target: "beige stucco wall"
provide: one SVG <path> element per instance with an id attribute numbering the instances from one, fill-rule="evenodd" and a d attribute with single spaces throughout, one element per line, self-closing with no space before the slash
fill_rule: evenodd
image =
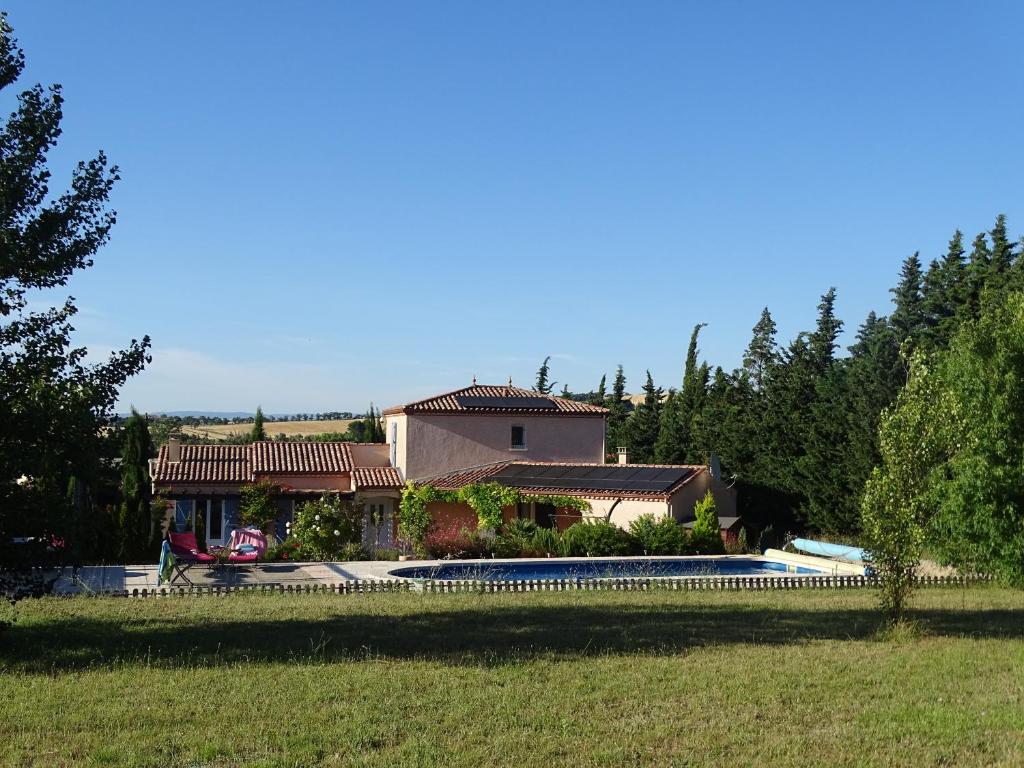
<path id="1" fill-rule="evenodd" d="M 256 479 L 268 479 L 276 485 L 295 490 L 310 490 L 314 491 L 325 490 L 332 490 L 342 492 L 351 490 L 351 477 L 348 472 L 335 475 L 300 475 L 292 476 L 276 474 Z"/>
<path id="2" fill-rule="evenodd" d="M 669 513 L 669 505 L 664 501 L 650 501 L 631 499 L 624 499 L 617 504 L 614 499 L 589 499 L 591 510 L 584 515 L 588 517 L 606 519 L 609 511 L 612 510 L 610 521 L 620 527 L 628 529 L 631 522 L 642 515 L 649 514 L 653 515 L 657 518 L 663 517 Z"/>
<path id="3" fill-rule="evenodd" d="M 390 440 L 390 420 L 395 419 L 398 424 L 398 442 L 396 462 L 404 479 L 418 479 L 465 468 L 505 460 L 521 460 L 602 463 L 604 459 L 604 417 L 430 414 L 388 416 L 387 435 Z M 510 446 L 512 425 L 525 425 L 527 449 L 513 451 Z"/>
<path id="4" fill-rule="evenodd" d="M 734 488 L 730 488 L 720 480 L 715 480 L 711 477 L 710 472 L 705 469 L 700 475 L 685 485 L 670 498 L 671 515 L 678 521 L 683 522 L 694 519 L 694 506 L 706 493 L 710 487 L 716 503 L 717 512 L 720 517 L 729 517 L 736 516 L 736 492 Z"/>
<path id="5" fill-rule="evenodd" d="M 354 467 L 384 467 L 390 465 L 389 454 L 389 447 L 386 445 L 374 444 L 352 444 L 349 448 L 352 458 Z"/>
<path id="6" fill-rule="evenodd" d="M 392 441 L 393 431 L 397 442 L 394 466 L 397 468 L 403 481 L 408 479 L 405 469 L 407 461 L 407 448 L 408 444 L 407 435 L 408 417 L 404 414 L 385 416 L 385 438 L 390 458 L 390 446 Z M 394 424 L 396 429 L 391 429 Z"/>

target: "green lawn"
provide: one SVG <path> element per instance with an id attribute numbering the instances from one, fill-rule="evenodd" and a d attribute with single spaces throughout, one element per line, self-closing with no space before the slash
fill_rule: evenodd
<path id="1" fill-rule="evenodd" d="M 977 587 L 919 592 L 914 604 L 920 633 L 900 639 L 877 640 L 878 616 L 871 591 L 802 591 L 751 593 L 553 593 L 473 595 L 258 596 L 146 599 L 51 599 L 21 604 L 17 625 L 0 636 L 0 765 L 391 766 L 702 766 L 1023 765 L 1024 761 L 1024 592 Z"/>

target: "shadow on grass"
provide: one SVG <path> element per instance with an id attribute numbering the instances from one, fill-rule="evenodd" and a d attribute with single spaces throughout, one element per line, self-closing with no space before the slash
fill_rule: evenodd
<path id="1" fill-rule="evenodd" d="M 321 619 L 252 620 L 185 620 L 178 618 L 110 620 L 76 617 L 35 624 L 18 624 L 0 635 L 0 669 L 48 673 L 99 665 L 144 663 L 162 667 L 212 666 L 245 661 L 293 661 L 297 663 L 360 659 L 426 659 L 458 664 L 489 665 L 535 657 L 560 658 L 644 652 L 676 653 L 700 646 L 743 643 L 788 644 L 817 640 L 860 640 L 873 638 L 879 627 L 879 614 L 869 609 L 812 610 L 729 607 L 657 607 L 641 605 L 590 606 L 582 605 L 527 605 L 419 610 L 394 615 L 358 610 Z M 1023 638 L 1024 629 L 1021 612 L 1010 610 L 916 610 L 911 617 L 931 636 Z"/>

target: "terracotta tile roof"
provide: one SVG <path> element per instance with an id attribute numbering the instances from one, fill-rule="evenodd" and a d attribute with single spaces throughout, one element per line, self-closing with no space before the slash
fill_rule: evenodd
<path id="1" fill-rule="evenodd" d="M 677 483 L 665 491 L 646 491 L 605 489 L 600 490 L 581 488 L 543 486 L 517 487 L 522 493 L 532 495 L 544 495 L 549 494 L 579 496 L 597 499 L 630 498 L 634 499 L 657 500 L 666 499 L 708 469 L 702 465 L 666 465 L 573 463 L 528 461 L 505 461 L 479 466 L 420 480 L 419 484 L 429 484 L 441 490 L 456 490 L 470 484 L 488 481 L 492 477 L 512 465 L 543 465 L 573 467 L 615 467 L 638 468 L 689 469 L 698 470 L 689 473 Z"/>
<path id="2" fill-rule="evenodd" d="M 330 474 L 348 472 L 353 467 L 348 444 L 343 442 L 257 442 L 252 445 L 252 472 L 257 475 L 276 474 L 294 475 L 299 474 Z"/>
<path id="3" fill-rule="evenodd" d="M 551 395 L 542 395 L 536 391 L 503 385 L 472 385 L 465 388 L 441 394 L 422 400 L 382 410 L 383 416 L 401 413 L 447 413 L 451 412 L 472 413 L 527 413 L 543 415 L 571 415 L 594 416 L 607 414 L 607 408 Z M 460 397 L 543 398 L 551 402 L 554 407 L 537 407 L 528 401 L 523 407 L 469 407 L 459 402 Z"/>
<path id="4" fill-rule="evenodd" d="M 256 476 L 291 475 L 331 475 L 352 471 L 351 454 L 347 443 L 260 442 L 246 445 L 226 444 L 199 445 L 181 444 L 181 459 L 177 462 L 167 461 L 167 445 L 161 446 L 157 459 L 151 461 L 151 475 L 156 484 L 216 483 L 237 484 L 252 482 Z"/>
<path id="5" fill-rule="evenodd" d="M 162 483 L 243 483 L 251 480 L 251 470 L 249 446 L 243 445 L 194 445 L 186 444 L 181 446 L 181 457 L 179 462 L 167 462 L 167 445 L 161 446 L 157 459 L 152 463 L 151 471 L 154 481 Z"/>
<path id="6" fill-rule="evenodd" d="M 357 467 L 353 469 L 353 477 L 355 490 L 366 489 L 395 489 L 405 487 L 398 472 L 394 467 Z"/>

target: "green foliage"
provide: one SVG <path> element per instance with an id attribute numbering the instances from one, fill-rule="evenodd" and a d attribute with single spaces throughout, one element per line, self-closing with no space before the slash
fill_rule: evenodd
<path id="1" fill-rule="evenodd" d="M 73 320 L 78 308 L 70 297 L 57 306 L 40 308 L 40 304 L 56 299 L 74 274 L 92 265 L 94 256 L 108 240 L 116 216 L 108 207 L 109 196 L 119 175 L 102 152 L 75 167 L 67 191 L 55 187 L 46 160 L 61 134 L 63 96 L 60 86 L 34 86 L 18 95 L 14 112 L 0 124 L 3 204 L 0 208 L 0 229 L 3 233 L 0 261 L 0 562 L 10 565 L 45 565 L 49 555 L 26 547 L 10 548 L 13 536 L 60 537 L 66 542 L 61 555 L 76 560 L 96 554 L 86 550 L 89 541 L 103 541 L 109 535 L 90 536 L 100 495 L 113 496 L 118 480 L 110 468 L 120 448 L 112 427 L 119 388 L 149 361 L 150 338 L 146 337 L 96 363 L 87 363 L 87 349 L 72 346 Z M 0 16 L 0 91 L 7 92 L 21 74 L 26 62 L 5 16 Z M 72 496 L 68 492 L 71 477 L 79 487 Z M 0 595 L 6 590 L 0 578 Z"/>
<path id="2" fill-rule="evenodd" d="M 645 514 L 631 521 L 629 531 L 635 542 L 636 549 L 642 554 L 649 555 L 680 555 L 689 552 L 689 541 L 686 530 L 671 517 L 665 516 L 658 518 L 651 514 Z"/>
<path id="3" fill-rule="evenodd" d="M 535 523 L 526 519 L 515 518 L 503 524 L 500 532 L 494 541 L 494 551 L 496 556 L 506 558 L 534 556 L 545 553 L 535 551 L 534 542 L 538 528 Z"/>
<path id="4" fill-rule="evenodd" d="M 631 463 L 648 463 L 654 460 L 654 448 L 659 434 L 662 405 L 663 389 L 654 385 L 650 372 L 647 370 L 647 377 L 643 390 L 645 394 L 644 401 L 635 408 L 624 426 L 625 442 L 628 449 L 628 456 Z"/>
<path id="5" fill-rule="evenodd" d="M 351 500 L 342 498 L 336 494 L 324 494 L 320 499 L 306 502 L 297 508 L 290 528 L 290 537 L 296 540 L 304 558 L 316 560 L 341 560 L 364 559 L 358 556 L 363 528 L 363 509 Z"/>
<path id="6" fill-rule="evenodd" d="M 478 520 L 478 529 L 487 530 L 497 530 L 502 523 L 503 517 L 503 509 L 507 507 L 514 507 L 520 499 L 520 495 L 517 489 L 511 488 L 494 483 L 467 484 L 456 493 L 457 500 L 467 504 L 476 512 Z"/>
<path id="7" fill-rule="evenodd" d="M 538 393 L 545 395 L 550 394 L 558 382 L 549 382 L 549 366 L 550 356 L 546 356 L 538 371 L 536 381 L 534 388 Z"/>
<path id="8" fill-rule="evenodd" d="M 697 502 L 694 507 L 695 520 L 691 534 L 691 546 L 698 552 L 703 554 L 712 553 L 719 553 L 725 550 L 722 540 L 716 504 L 710 489 L 702 499 Z"/>
<path id="9" fill-rule="evenodd" d="M 148 462 L 155 454 L 146 419 L 133 408 L 124 425 L 121 459 L 121 504 L 119 509 L 118 534 L 120 555 L 123 562 L 136 562 L 151 558 L 158 544 L 151 506 L 151 484 Z"/>
<path id="10" fill-rule="evenodd" d="M 622 365 L 618 365 L 613 383 L 612 393 L 607 399 L 605 405 L 609 411 L 606 421 L 606 440 L 609 450 L 613 452 L 619 447 L 627 445 L 627 436 L 625 430 L 627 418 L 629 414 L 629 404 L 626 398 L 625 387 L 626 379 Z"/>
<path id="11" fill-rule="evenodd" d="M 425 554 L 424 544 L 426 537 L 432 526 L 432 519 L 427 507 L 429 503 L 437 501 L 456 501 L 455 493 L 439 490 L 429 485 L 416 485 L 409 481 L 403 490 L 399 507 L 399 537 L 413 548 L 418 557 Z"/>
<path id="12" fill-rule="evenodd" d="M 240 520 L 243 526 L 254 527 L 269 535 L 273 533 L 276 521 L 280 513 L 275 503 L 275 498 L 280 491 L 278 486 L 267 480 L 263 480 L 256 483 L 242 486 L 240 492 Z"/>
<path id="13" fill-rule="evenodd" d="M 562 533 L 564 551 L 570 556 L 591 556 L 595 557 L 625 555 L 630 552 L 632 543 L 629 533 L 616 525 L 607 521 L 586 519 L 572 525 Z"/>
<path id="14" fill-rule="evenodd" d="M 261 407 L 258 406 L 255 414 L 253 426 L 249 437 L 251 442 L 267 441 L 267 435 L 264 426 L 264 418 Z"/>
<path id="15" fill-rule="evenodd" d="M 893 407 L 883 413 L 880 432 L 881 466 L 874 470 L 866 485 L 862 508 L 862 522 L 864 542 L 880 584 L 882 606 L 893 623 L 901 621 L 913 584 L 913 578 L 920 560 L 924 539 L 924 526 L 930 513 L 930 502 L 927 498 L 930 471 L 940 462 L 946 439 L 940 434 L 958 418 L 922 353 L 916 353 L 912 361 L 910 379 Z"/>

